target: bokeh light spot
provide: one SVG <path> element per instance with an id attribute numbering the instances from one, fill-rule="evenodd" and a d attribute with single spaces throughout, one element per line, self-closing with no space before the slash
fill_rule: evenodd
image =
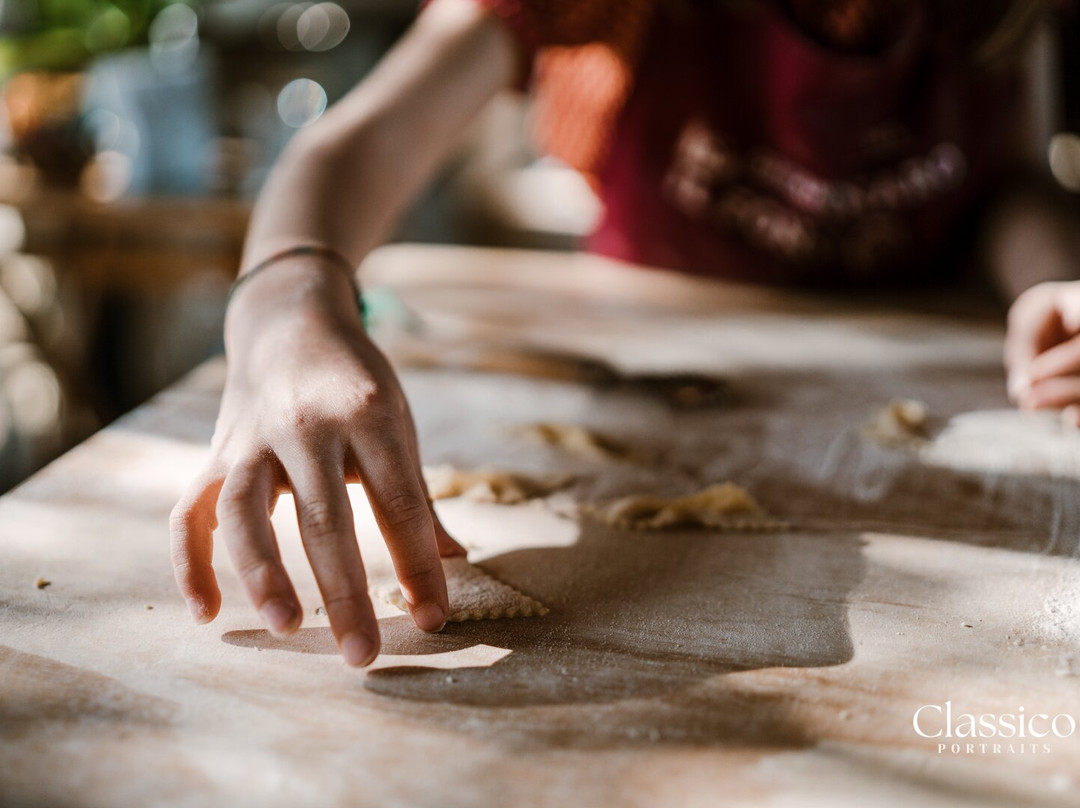
<path id="1" fill-rule="evenodd" d="M 1052 174 L 1059 183 L 1069 191 L 1080 192 L 1080 136 L 1072 133 L 1060 133 L 1051 138 L 1048 153 L 1049 163 Z"/>
<path id="2" fill-rule="evenodd" d="M 292 128 L 302 128 L 318 120 L 326 109 L 328 100 L 325 89 L 316 81 L 304 77 L 290 82 L 278 94 L 277 105 L 278 113 L 284 123 Z"/>
<path id="3" fill-rule="evenodd" d="M 323 2 L 311 6 L 301 14 L 297 22 L 297 37 L 301 46 L 310 51 L 318 52 L 327 51 L 341 44 L 350 30 L 350 20 L 347 12 L 337 3 Z"/>

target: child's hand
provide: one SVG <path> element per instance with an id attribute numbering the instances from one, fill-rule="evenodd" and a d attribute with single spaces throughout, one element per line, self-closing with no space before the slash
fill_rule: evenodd
<path id="1" fill-rule="evenodd" d="M 379 649 L 379 631 L 368 593 L 345 483 L 361 481 L 391 555 L 415 623 L 424 630 L 440 630 L 449 610 L 440 556 L 463 553 L 440 525 L 430 505 L 421 473 L 414 428 L 405 399 L 391 367 L 362 329 L 350 291 L 335 270 L 314 271 L 299 264 L 272 268 L 244 289 L 231 306 L 226 330 L 229 360 L 228 375 L 208 466 L 175 507 L 171 525 L 173 560 L 177 582 L 197 622 L 208 622 L 218 614 L 221 598 L 212 565 L 213 531 L 217 528 L 250 599 L 270 630 L 288 635 L 300 626 L 303 611 L 280 556 L 270 517 L 279 492 L 290 489 L 294 495 L 301 536 L 336 639 L 347 662 L 361 666 L 373 660 Z"/>
<path id="2" fill-rule="evenodd" d="M 1008 376 L 1009 397 L 1022 409 L 1061 409 L 1067 424 L 1080 427 L 1080 281 L 1042 283 L 1032 287 L 1018 297 L 1009 311 L 1004 357 Z"/>

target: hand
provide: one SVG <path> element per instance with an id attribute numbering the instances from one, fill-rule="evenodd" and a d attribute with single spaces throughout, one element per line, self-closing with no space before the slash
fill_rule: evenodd
<path id="1" fill-rule="evenodd" d="M 415 431 L 402 391 L 389 364 L 365 334 L 347 290 L 323 288 L 343 281 L 338 271 L 309 266 L 273 269 L 246 285 L 230 307 L 226 333 L 230 366 L 208 466 L 174 508 L 171 523 L 172 556 L 177 583 L 197 622 L 209 622 L 219 612 L 221 597 L 212 566 L 213 530 L 218 528 L 250 599 L 271 631 L 279 635 L 294 632 L 302 621 L 302 608 L 281 560 L 270 518 L 279 492 L 292 489 L 300 531 L 338 646 L 349 665 L 370 664 L 380 649 L 378 628 L 368 593 L 345 483 L 361 481 L 388 548 L 414 621 L 423 631 L 441 630 L 449 609 L 440 556 L 465 553 L 442 528 L 432 509 L 421 474 Z"/>
<path id="2" fill-rule="evenodd" d="M 1005 344 L 1005 361 L 1008 374 L 1008 391 L 1011 399 L 1024 410 L 1061 409 L 1063 418 L 1071 426 L 1080 427 L 1080 281 L 1042 283 L 1032 287 L 1019 296 L 1010 309 Z"/>

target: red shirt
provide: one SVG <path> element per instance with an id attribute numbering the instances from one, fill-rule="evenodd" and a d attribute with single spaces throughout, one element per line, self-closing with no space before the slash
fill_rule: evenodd
<path id="1" fill-rule="evenodd" d="M 659 4 L 652 16 L 626 97 L 613 120 L 605 150 L 592 171 L 606 213 L 587 245 L 592 251 L 631 262 L 720 277 L 769 283 L 866 282 L 926 275 L 964 217 L 988 192 L 1013 153 L 1021 84 L 1014 72 L 980 70 L 970 64 L 968 43 L 951 42 L 934 28 L 928 8 L 918 2 L 889 42 L 874 54 L 849 54 L 832 50 L 811 39 L 771 2 Z M 503 14 L 516 5 L 543 8 L 544 0 L 478 0 L 495 3 Z M 527 48 L 538 39 L 518 18 L 514 30 Z"/>

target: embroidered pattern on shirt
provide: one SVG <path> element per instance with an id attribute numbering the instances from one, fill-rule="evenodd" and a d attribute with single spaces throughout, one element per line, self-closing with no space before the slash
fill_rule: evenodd
<path id="1" fill-rule="evenodd" d="M 920 157 L 909 157 L 865 176 L 844 181 L 821 177 L 774 151 L 763 148 L 740 151 L 698 117 L 685 125 L 675 145 L 672 160 L 663 182 L 664 199 L 691 218 L 708 221 L 784 261 L 794 264 L 817 265 L 832 261 L 856 277 L 866 276 L 895 259 L 912 237 L 903 213 L 957 188 L 964 178 L 967 162 L 964 154 L 954 143 L 942 142 Z"/>

